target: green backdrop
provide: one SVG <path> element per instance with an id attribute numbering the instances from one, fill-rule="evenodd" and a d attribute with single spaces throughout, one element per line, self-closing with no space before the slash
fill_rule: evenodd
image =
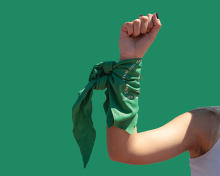
<path id="1" fill-rule="evenodd" d="M 180 1 L 129 1 L 111 1 L 29 0 L 0 0 L 0 176 L 62 176 L 113 175 L 117 176 L 126 175 L 142 175 L 159 176 L 163 175 L 176 176 L 190 176 L 189 153 L 185 152 L 167 161 L 146 165 L 130 165 L 111 161 L 108 156 L 106 140 L 106 118 L 103 107 L 105 99 L 104 90 L 100 91 L 95 90 L 93 96 L 93 118 L 94 126 L 97 131 L 96 142 L 89 163 L 84 170 L 81 154 L 72 132 L 72 107 L 76 100 L 79 92 L 86 86 L 92 68 L 96 63 L 111 60 L 119 62 L 119 48 L 118 44 L 121 26 L 128 21 L 132 22 L 140 16 L 158 12 L 162 26 L 156 38 L 143 58 L 141 93 L 139 97 L 139 114 L 137 128 L 138 132 L 154 129 L 162 126 L 181 114 L 199 107 L 220 105 L 220 52 L 220 47 L 219 0 L 205 1 L 188 0 Z"/>

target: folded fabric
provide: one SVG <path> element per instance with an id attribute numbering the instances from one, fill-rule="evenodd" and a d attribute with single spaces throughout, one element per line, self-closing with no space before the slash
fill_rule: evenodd
<path id="1" fill-rule="evenodd" d="M 92 116 L 92 101 L 93 89 L 99 90 L 103 90 L 107 88 L 105 92 L 106 100 L 103 105 L 105 113 L 107 117 L 107 124 L 108 128 L 114 125 L 117 127 L 126 131 L 130 134 L 133 134 L 136 125 L 137 125 L 139 105 L 138 107 L 138 97 L 140 94 L 140 79 L 142 79 L 141 73 L 142 63 L 142 58 L 136 58 L 134 59 L 124 60 L 117 63 L 114 61 L 110 61 L 100 62 L 94 66 L 90 74 L 89 78 L 89 82 L 86 87 L 79 91 L 77 100 L 72 108 L 73 133 L 81 152 L 85 169 L 90 158 L 96 137 L 96 131 L 93 125 Z"/>

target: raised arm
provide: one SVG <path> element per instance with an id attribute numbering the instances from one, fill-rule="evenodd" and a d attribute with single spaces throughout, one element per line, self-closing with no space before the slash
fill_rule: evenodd
<path id="1" fill-rule="evenodd" d="M 111 160 L 124 163 L 136 165 L 141 165 L 154 163 L 164 161 L 172 158 L 188 150 L 189 152 L 195 146 L 199 143 L 197 138 L 198 132 L 195 127 L 196 125 L 195 120 L 189 112 L 187 112 L 175 118 L 170 122 L 163 126 L 159 128 L 148 131 L 137 133 L 137 127 L 132 135 L 121 129 L 113 126 L 109 129 L 106 125 L 107 135 L 107 149 Z M 157 14 L 156 13 L 152 15 L 150 13 L 146 16 L 140 16 L 139 19 L 136 19 L 132 22 L 127 22 L 121 27 L 121 31 L 119 39 L 120 57 L 119 61 L 126 60 L 132 58 L 142 58 L 154 40 L 162 25 L 161 24 Z M 149 33 L 148 24 L 153 19 L 153 28 L 151 28 Z"/>

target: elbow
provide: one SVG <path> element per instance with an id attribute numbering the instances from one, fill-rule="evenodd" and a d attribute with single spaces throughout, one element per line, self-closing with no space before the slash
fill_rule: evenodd
<path id="1" fill-rule="evenodd" d="M 115 154 L 117 153 L 113 151 L 109 151 L 108 149 L 108 155 L 110 160 L 117 162 L 118 162 L 122 160 L 122 157 L 118 155 Z"/>
<path id="2" fill-rule="evenodd" d="M 108 150 L 108 155 L 110 159 L 111 160 L 116 162 L 120 162 L 124 163 L 125 159 L 125 156 L 129 156 L 124 153 L 126 152 L 120 152 L 120 150 L 115 151 L 117 150 Z"/>
<path id="3" fill-rule="evenodd" d="M 114 161 L 115 159 L 114 155 L 113 154 L 113 153 L 108 150 L 108 155 L 110 160 Z"/>
<path id="4" fill-rule="evenodd" d="M 109 155 L 109 159 L 112 161 L 113 161 L 117 162 L 116 158 Z"/>

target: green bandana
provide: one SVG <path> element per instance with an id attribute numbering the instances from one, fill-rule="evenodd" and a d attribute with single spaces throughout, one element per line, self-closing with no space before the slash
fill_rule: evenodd
<path id="1" fill-rule="evenodd" d="M 142 62 L 141 58 L 134 59 L 124 60 L 117 63 L 114 61 L 110 61 L 100 62 L 94 66 L 90 74 L 89 78 L 89 82 L 84 89 L 80 90 L 78 94 L 78 98 L 72 109 L 73 132 L 75 139 L 79 146 L 83 159 L 85 169 L 89 160 L 94 144 L 96 137 L 96 131 L 94 128 L 92 118 L 92 101 L 93 89 L 99 90 L 103 90 L 107 88 L 105 92 L 106 100 L 103 105 L 107 118 L 107 122 L 108 128 L 114 125 L 117 127 L 126 131 L 130 134 L 133 134 L 136 125 L 137 125 L 139 105 L 138 107 L 138 97 L 140 94 L 140 84 L 139 80 L 142 79 L 141 72 Z"/>

